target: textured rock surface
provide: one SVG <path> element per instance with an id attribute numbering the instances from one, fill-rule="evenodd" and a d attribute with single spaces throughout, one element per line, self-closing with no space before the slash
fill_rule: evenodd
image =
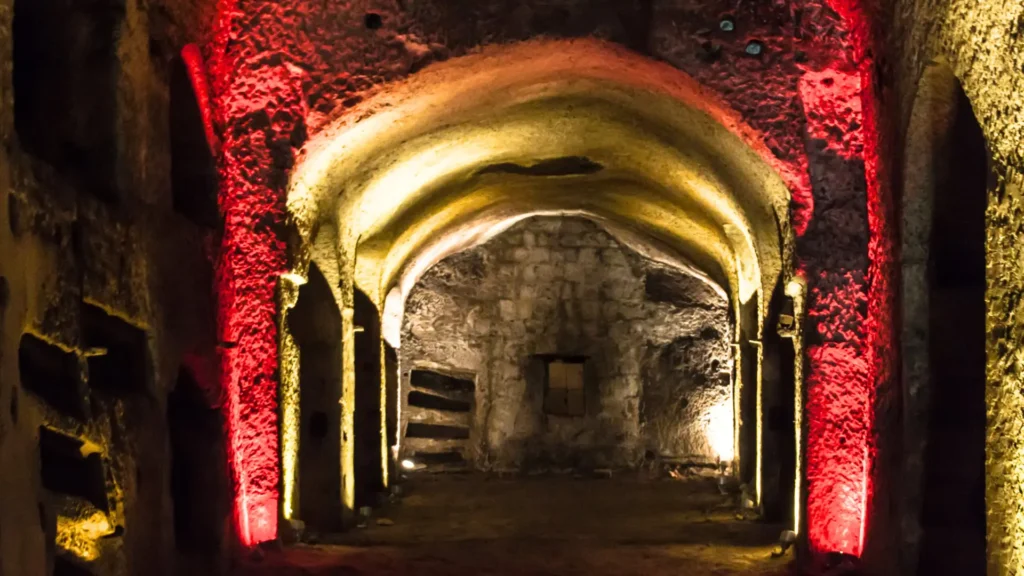
<path id="1" fill-rule="evenodd" d="M 811 502 L 807 534 L 814 550 L 861 554 L 863 525 L 884 526 L 884 522 L 866 519 L 870 510 L 886 511 L 886 476 L 872 465 L 884 447 L 875 434 L 875 398 L 889 399 L 891 303 L 886 182 L 879 180 L 874 109 L 875 67 L 861 3 L 851 0 L 737 3 L 725 1 L 618 3 L 568 1 L 493 4 L 436 2 L 349 2 L 326 9 L 318 2 L 284 4 L 262 0 L 224 1 L 211 41 L 205 46 L 227 155 L 222 166 L 222 203 L 229 224 L 219 282 L 222 337 L 235 347 L 225 366 L 226 381 L 238 399 L 239 429 L 234 437 L 236 477 L 246 476 L 248 517 L 259 516 L 260 532 L 247 534 L 257 540 L 272 536 L 277 468 L 270 431 L 276 423 L 273 381 L 276 363 L 272 297 L 275 274 L 284 271 L 284 181 L 304 140 L 375 92 L 433 62 L 500 44 L 541 35 L 553 38 L 601 37 L 670 63 L 695 79 L 709 98 L 721 100 L 754 129 L 785 170 L 793 199 L 792 225 L 799 237 L 796 264 L 808 280 L 807 427 Z M 753 41 L 763 48 L 756 56 L 746 50 Z M 732 31 L 720 24 L 730 18 Z"/>
<path id="2" fill-rule="evenodd" d="M 84 565 L 93 575 L 169 574 L 178 569 L 209 570 L 225 539 L 229 487 L 219 424 L 191 436 L 200 466 L 213 474 L 196 501 L 181 504 L 179 511 L 202 509 L 207 520 L 203 553 L 176 548 L 172 491 L 171 453 L 182 438 L 180 422 L 168 421 L 168 395 L 188 372 L 196 380 L 191 414 L 219 405 L 211 298 L 212 268 L 208 253 L 211 233 L 171 210 L 167 61 L 149 53 L 149 32 L 143 7 L 132 1 L 85 9 L 61 4 L 0 2 L 0 354 L 0 574 L 36 575 L 75 572 Z M 133 362 L 111 376 L 96 348 L 103 344 L 111 358 L 128 349 Z M 72 104 L 36 116 L 40 89 Z M 33 59 L 32 50 L 42 42 L 73 69 Z M 24 334 L 33 334 L 49 356 L 34 357 L 22 348 Z M 79 445 L 86 454 L 60 451 L 60 444 Z M 49 358 L 67 358 L 66 370 L 56 370 Z M 125 348 L 116 342 L 117 335 L 126 336 Z M 22 70 L 17 83 L 12 68 Z M 193 476 L 193 488 L 204 480 Z"/>
<path id="3" fill-rule="evenodd" d="M 886 3 L 890 12 L 882 18 L 892 26 L 887 28 L 888 78 L 892 83 L 894 127 L 908 126 L 921 75 L 932 61 L 946 61 L 962 86 L 985 136 L 991 161 L 987 223 L 987 388 L 988 424 L 986 446 L 986 492 L 989 574 L 1017 574 L 1024 570 L 1024 501 L 1019 494 L 1024 478 L 1024 446 L 1019 437 L 1024 423 L 1024 381 L 1021 363 L 1024 326 L 1020 305 L 1024 281 L 1019 264 L 1021 256 L 1022 172 L 1021 142 L 1024 137 L 1024 76 L 1022 70 L 1024 47 L 1020 31 L 1024 8 L 1020 2 L 919 1 Z M 907 174 L 904 181 L 927 182 L 928 175 Z M 915 150 L 905 150 L 906 161 L 913 165 Z M 904 518 L 911 527 L 908 537 L 913 537 L 914 517 Z M 902 130 L 896 141 L 903 142 Z"/>
<path id="4" fill-rule="evenodd" d="M 539 217 L 525 220 L 485 244 L 450 257 L 430 269 L 410 295 L 406 309 L 400 355 L 405 402 L 411 369 L 432 366 L 475 376 L 476 389 L 468 458 L 483 469 L 632 466 L 641 463 L 646 453 L 703 464 L 716 462 L 717 455 L 708 440 L 709 412 L 717 406 L 729 407 L 730 422 L 723 423 L 731 443 L 730 327 L 726 300 L 697 278 L 646 259 L 618 243 L 594 223 L 578 218 Z M 535 355 L 586 356 L 587 415 L 582 418 L 544 414 L 544 362 Z M 420 410 L 405 403 L 402 413 L 405 421 L 421 421 Z"/>
<path id="5" fill-rule="evenodd" d="M 12 230 L 2 229 L 0 303 L 3 322 L 0 404 L 12 406 L 0 415 L 0 462 L 7 471 L 0 494 L 23 494 L 35 486 L 30 468 L 19 465 L 32 459 L 35 400 L 18 390 L 14 360 L 21 332 L 26 328 L 79 352 L 77 309 L 83 296 L 147 329 L 153 341 L 157 396 L 169 386 L 186 345 L 178 339 L 210 316 L 182 312 L 206 296 L 200 232 L 164 213 L 170 205 L 164 119 L 167 100 L 159 57 L 176 52 L 185 40 L 211 40 L 204 49 L 213 62 L 221 132 L 226 142 L 223 203 L 229 224 L 219 282 L 225 384 L 241 397 L 229 405 L 256 433 L 239 434 L 235 462 L 259 462 L 248 499 L 271 534 L 276 485 L 274 275 L 285 268 L 282 194 L 294 153 L 310 133 L 384 85 L 432 63 L 490 45 L 537 36 L 605 38 L 684 69 L 756 127 L 772 151 L 814 185 L 794 188 L 794 228 L 804 237 L 797 248 L 801 267 L 809 274 L 808 387 L 812 454 L 829 455 L 811 471 L 814 525 L 840 527 L 811 533 L 818 544 L 858 552 L 857 529 L 865 525 L 868 541 L 886 539 L 887 495 L 902 483 L 900 452 L 892 451 L 866 469 L 863 458 L 899 436 L 888 423 L 892 404 L 885 327 L 889 326 L 884 177 L 860 160 L 862 146 L 871 152 L 875 118 L 858 100 L 876 83 L 883 86 L 883 118 L 896 158 L 920 71 L 934 57 L 946 58 L 961 80 L 984 129 L 995 161 L 989 224 L 989 518 L 992 573 L 1017 573 L 1024 564 L 1024 509 L 1017 489 L 1024 481 L 1024 449 L 1018 438 L 1022 422 L 1019 302 L 1024 283 L 1020 268 L 1022 89 L 1019 3 L 962 0 L 735 2 L 517 2 L 363 1 L 325 5 L 315 2 L 169 0 L 150 4 L 124 3 L 118 43 L 116 188 L 129 199 L 116 211 L 99 205 L 24 154 L 13 132 L 10 29 L 13 2 L 0 2 L 0 39 L 2 70 L 0 208 Z M 30 572 L 38 568 L 42 536 L 7 526 L 34 526 L 38 515 L 28 498 L 3 499 L 0 558 Z M 857 18 L 866 4 L 891 41 L 871 46 Z M 743 52 L 751 39 L 764 43 L 760 58 Z M 130 527 L 124 538 L 152 542 L 159 529 L 145 537 Z M 865 500 L 871 500 L 872 520 L 863 523 Z M 718 25 L 727 15 L 734 24 L 729 32 Z M 193 278 L 195 285 L 181 288 L 182 278 Z M 74 221 L 95 223 L 76 231 Z M 209 356 L 212 342 L 197 347 Z M 859 441 L 871 435 L 868 451 Z"/>

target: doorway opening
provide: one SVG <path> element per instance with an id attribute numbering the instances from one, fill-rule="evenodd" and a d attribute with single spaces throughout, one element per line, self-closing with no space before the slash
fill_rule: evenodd
<path id="1" fill-rule="evenodd" d="M 295 306 L 288 315 L 288 326 L 294 337 L 300 353 L 299 371 L 301 424 L 299 450 L 299 500 L 297 509 L 309 530 L 322 533 L 338 531 L 342 528 L 341 451 L 341 409 L 342 341 L 341 314 L 327 280 L 314 263 L 310 264 L 308 280 L 299 290 L 299 296 Z"/>
<path id="2" fill-rule="evenodd" d="M 186 556 L 213 557 L 222 549 L 222 521 L 229 513 L 224 504 L 228 499 L 229 488 L 223 479 L 227 472 L 224 468 L 226 453 L 223 434 L 224 424 L 222 414 L 218 408 L 210 406 L 199 385 L 186 368 L 180 368 L 174 389 L 168 397 L 167 415 L 171 452 L 171 470 L 170 487 L 173 509 L 173 523 L 176 548 Z"/>
<path id="3" fill-rule="evenodd" d="M 355 326 L 355 400 L 356 406 L 354 427 L 355 439 L 354 453 L 355 471 L 355 503 L 357 508 L 377 506 L 384 487 L 383 476 L 382 413 L 381 399 L 382 393 L 382 348 L 380 316 L 373 302 L 358 288 L 355 292 L 353 319 Z"/>
<path id="4" fill-rule="evenodd" d="M 957 79 L 946 66 L 936 63 L 929 67 L 922 78 L 908 135 L 903 204 L 903 324 L 904 435 L 908 459 L 908 505 L 921 530 L 909 543 L 913 556 L 905 560 L 908 573 L 983 573 L 986 568 L 985 450 L 986 442 L 986 217 L 989 178 L 988 153 L 982 130 Z"/>
<path id="5" fill-rule="evenodd" d="M 689 105 L 703 98 L 661 68 L 638 75 L 644 59 L 566 45 L 570 57 L 513 48 L 498 60 L 467 60 L 445 77 L 440 64 L 392 87 L 379 111 L 324 133 L 322 146 L 313 146 L 293 173 L 288 202 L 302 237 L 295 256 L 325 254 L 315 246 L 323 231 L 314 224 L 333 220 L 339 234 L 334 243 L 342 299 L 352 298 L 354 342 L 346 342 L 346 386 L 354 384 L 355 401 L 344 405 L 345 458 L 353 458 L 357 506 L 363 507 L 382 483 L 377 471 L 387 469 L 391 492 L 364 528 L 338 536 L 354 542 L 431 543 L 480 538 L 507 541 L 528 532 L 563 545 L 568 534 L 653 542 L 671 532 L 694 544 L 709 528 L 692 521 L 698 517 L 724 523 L 720 532 L 772 533 L 758 545 L 772 546 L 782 527 L 748 522 L 759 515 L 761 414 L 752 414 L 744 435 L 737 434 L 739 357 L 744 356 L 743 385 L 758 393 L 765 296 L 790 270 L 793 242 L 788 225 L 790 198 L 785 182 L 742 137 L 714 121 L 728 115 L 724 109 Z M 397 394 L 392 394 L 384 343 L 396 349 Z M 739 463 L 746 465 L 758 488 L 740 487 Z M 428 383 L 446 380 L 460 383 L 439 391 Z M 539 514 L 552 522 L 531 528 Z"/>
<path id="6" fill-rule="evenodd" d="M 985 352 L 985 220 L 988 174 L 986 144 L 963 89 L 957 91 L 956 112 L 950 134 L 948 157 L 935 189 L 929 264 L 929 350 L 932 390 L 927 432 L 929 439 L 924 458 L 925 473 L 923 523 L 924 531 L 921 573 L 934 574 L 948 569 L 952 560 L 960 567 L 955 573 L 982 573 L 985 565 L 985 527 L 984 474 L 986 357 Z"/>
<path id="7" fill-rule="evenodd" d="M 728 298 L 706 278 L 648 257 L 644 247 L 617 235 L 590 218 L 573 215 L 547 215 L 524 218 L 486 241 L 446 257 L 423 273 L 405 301 L 398 349 L 382 344 L 377 310 L 363 293 L 355 291 L 357 505 L 375 507 L 365 527 L 331 537 L 343 543 L 424 547 L 443 555 L 452 552 L 471 565 L 478 554 L 454 548 L 467 541 L 513 542 L 528 534 L 559 548 L 562 558 L 582 553 L 574 542 L 581 538 L 622 561 L 621 541 L 659 546 L 666 541 L 706 549 L 707 542 L 768 553 L 783 525 L 757 522 L 758 511 L 738 507 L 739 482 L 735 474 L 733 379 L 734 319 Z M 380 349 L 385 353 L 384 381 L 399 421 L 389 445 L 397 446 L 394 482 L 400 488 L 387 500 L 373 500 L 380 488 Z M 535 549 L 506 559 L 523 570 L 531 570 Z"/>

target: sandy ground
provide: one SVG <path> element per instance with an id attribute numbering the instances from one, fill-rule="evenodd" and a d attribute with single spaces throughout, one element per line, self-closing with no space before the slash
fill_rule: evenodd
<path id="1" fill-rule="evenodd" d="M 494 576 L 529 575 L 656 575 L 777 576 L 788 574 L 791 554 L 775 560 L 770 555 L 782 527 L 738 520 L 730 497 L 721 496 L 711 481 L 644 481 L 636 478 L 584 479 L 557 477 L 504 480 L 474 475 L 414 479 L 404 484 L 405 494 L 401 501 L 379 510 L 367 528 L 355 529 L 317 545 L 304 544 L 277 551 L 267 551 L 261 561 L 237 568 L 236 574 L 248 576 L 278 575 L 490 575 Z M 383 517 L 394 525 L 377 525 Z"/>

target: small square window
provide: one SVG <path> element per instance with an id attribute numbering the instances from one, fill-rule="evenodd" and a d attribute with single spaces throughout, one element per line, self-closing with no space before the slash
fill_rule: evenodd
<path id="1" fill-rule="evenodd" d="M 583 362 L 560 359 L 547 362 L 545 398 L 545 413 L 563 416 L 583 416 L 586 412 L 583 372 Z"/>

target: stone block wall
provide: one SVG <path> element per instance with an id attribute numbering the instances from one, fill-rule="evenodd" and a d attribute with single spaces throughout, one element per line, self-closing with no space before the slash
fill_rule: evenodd
<path id="1" fill-rule="evenodd" d="M 731 388 L 730 322 L 727 300 L 697 277 L 650 260 L 618 242 L 595 223 L 581 218 L 535 217 L 519 223 L 487 243 L 443 260 L 426 273 L 407 299 L 401 353 L 403 431 L 409 422 L 429 422 L 430 415 L 408 405 L 411 370 L 424 367 L 476 378 L 467 460 L 480 469 L 499 469 L 621 467 L 639 465 L 646 455 L 704 464 L 716 462 L 718 455 L 708 439 L 709 428 L 724 426 L 731 440 L 731 407 Z M 579 417 L 549 415 L 544 412 L 545 361 L 548 357 L 585 357 L 586 415 Z M 708 422 L 712 413 L 730 422 Z"/>

